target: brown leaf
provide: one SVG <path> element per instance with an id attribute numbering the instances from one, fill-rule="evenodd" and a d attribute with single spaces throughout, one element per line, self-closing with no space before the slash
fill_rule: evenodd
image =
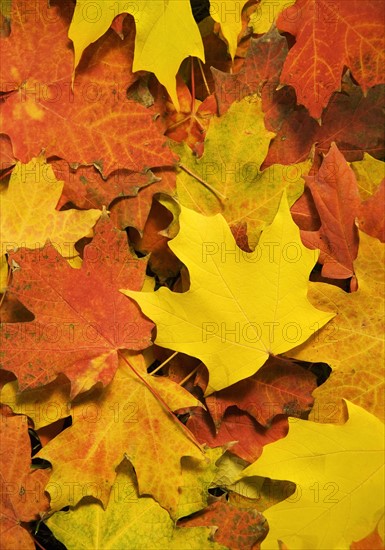
<path id="1" fill-rule="evenodd" d="M 330 278 L 345 279 L 350 277 L 354 274 L 353 263 L 357 255 L 358 247 L 358 231 L 355 222 L 360 200 L 355 175 L 335 144 L 332 144 L 329 152 L 325 157 L 319 171 L 316 176 L 304 176 L 310 190 L 322 224 L 318 231 L 301 231 L 301 238 L 306 247 L 313 249 L 317 247 L 321 251 L 319 261 L 323 265 L 322 276 Z"/>

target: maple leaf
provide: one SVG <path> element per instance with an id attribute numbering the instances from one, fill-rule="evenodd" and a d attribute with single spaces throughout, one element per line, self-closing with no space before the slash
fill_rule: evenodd
<path id="1" fill-rule="evenodd" d="M 277 357 L 270 360 L 254 375 L 231 386 L 213 394 L 206 399 L 206 404 L 217 427 L 219 427 L 225 411 L 230 407 L 235 406 L 251 415 L 264 427 L 268 427 L 274 417 L 278 414 L 288 414 L 298 416 L 304 411 L 308 410 L 313 403 L 312 392 L 317 386 L 315 376 L 310 372 L 291 362 Z"/>
<path id="2" fill-rule="evenodd" d="M 170 277 L 174 277 L 179 273 L 181 266 L 180 262 L 168 247 L 169 238 L 164 234 L 164 230 L 169 227 L 173 220 L 173 217 L 168 209 L 164 206 L 158 200 L 154 200 L 150 212 L 143 230 L 143 234 L 141 237 L 137 231 L 128 233 L 134 248 L 142 254 L 150 254 L 149 259 L 149 265 L 152 272 L 158 275 L 159 279 L 163 281 Z"/>
<path id="3" fill-rule="evenodd" d="M 176 171 L 165 168 L 154 172 L 159 181 L 140 189 L 136 197 L 125 197 L 115 201 L 111 206 L 110 211 L 111 219 L 118 228 L 123 229 L 130 227 L 134 227 L 139 233 L 142 237 L 145 227 L 152 205 L 154 199 L 159 195 L 166 195 L 175 196 L 175 189 Z"/>
<path id="4" fill-rule="evenodd" d="M 289 7 L 280 14 L 277 21 L 277 29 L 292 34 L 297 40 L 287 56 L 281 76 L 281 84 L 291 84 L 296 90 L 298 102 L 306 106 L 312 117 L 319 118 L 332 93 L 340 88 L 340 82 L 344 66 L 350 68 L 355 79 L 363 88 L 364 94 L 370 87 L 385 82 L 383 68 L 385 64 L 384 52 L 385 46 L 382 30 L 384 15 L 384 4 L 380 2 L 373 2 L 366 0 L 354 0 L 348 3 L 343 0 L 337 0 L 332 4 L 325 0 L 297 0 L 294 6 Z"/>
<path id="5" fill-rule="evenodd" d="M 114 199 L 126 196 L 137 196 L 140 189 L 158 181 L 158 179 L 151 170 L 140 173 L 122 169 L 115 171 L 106 180 L 94 166 L 82 166 L 74 170 L 65 160 L 51 160 L 50 163 L 55 174 L 59 179 L 64 181 L 64 188 L 57 208 L 59 208 L 69 202 L 81 209 L 98 208 L 108 207 Z"/>
<path id="6" fill-rule="evenodd" d="M 136 27 L 135 50 L 133 62 L 133 71 L 147 70 L 154 73 L 161 84 L 165 86 L 174 104 L 179 105 L 176 91 L 175 76 L 183 59 L 189 56 L 199 57 L 204 63 L 204 53 L 202 40 L 197 26 L 193 18 L 189 0 L 171 0 L 166 3 L 162 0 L 143 1 L 138 4 L 105 0 L 94 2 L 90 9 L 86 2 L 78 0 L 75 9 L 68 35 L 74 44 L 75 56 L 74 64 L 76 68 L 86 47 L 104 34 L 110 26 L 114 17 L 124 12 L 133 15 Z"/>
<path id="7" fill-rule="evenodd" d="M 0 402 L 9 406 L 14 413 L 27 415 L 33 422 L 34 429 L 38 430 L 70 415 L 70 384 L 59 378 L 47 385 L 22 392 L 19 391 L 19 386 L 17 381 L 12 381 L 5 384 L 0 391 Z"/>
<path id="8" fill-rule="evenodd" d="M 183 484 L 181 458 L 187 456 L 204 461 L 203 451 L 188 430 L 169 412 L 191 406 L 199 406 L 200 402 L 181 387 L 167 379 L 148 376 L 143 366 L 135 370 L 140 373 L 140 377 L 122 360 L 112 382 L 105 388 L 92 396 L 90 401 L 86 396 L 72 406 L 72 425 L 47 444 L 37 455 L 51 462 L 53 469 L 50 482 L 51 508 L 57 510 L 69 504 L 74 505 L 88 494 L 100 500 L 106 508 L 116 473 L 115 469 L 126 456 L 134 466 L 137 475 L 140 494 L 150 494 L 175 518 L 180 497 L 179 491 Z M 161 468 L 154 469 L 154 464 L 167 464 L 167 477 Z M 63 490 L 69 483 L 73 493 Z M 63 488 L 59 492 L 56 487 Z"/>
<path id="9" fill-rule="evenodd" d="M 115 229 L 107 217 L 103 217 L 97 226 L 94 239 L 85 249 L 82 269 L 72 269 L 51 245 L 31 251 L 24 249 L 10 255 L 10 262 L 15 261 L 20 267 L 15 273 L 8 292 L 17 297 L 35 316 L 35 320 L 25 323 L 4 323 L 1 328 L 3 350 L 1 367 L 15 373 L 18 379 L 20 390 L 44 385 L 56 378 L 59 373 L 64 373 L 71 382 L 71 396 L 88 389 L 98 381 L 105 385 L 111 380 L 117 367 L 119 349 L 142 349 L 150 345 L 152 323 L 142 317 L 136 304 L 127 301 L 117 290 L 123 283 L 138 289 L 143 285 L 147 261 L 133 257 L 128 248 L 126 234 Z"/>
<path id="10" fill-rule="evenodd" d="M 25 13 L 23 1 L 13 2 L 12 35 L 2 41 L 2 64 L 8 70 L 2 75 L 7 91 L 12 90 L 2 106 L 3 131 L 11 138 L 15 156 L 25 162 L 45 149 L 47 156 L 58 156 L 76 167 L 80 164 L 93 164 L 106 178 L 112 171 L 123 168 L 138 172 L 150 167 L 169 165 L 174 162 L 174 158 L 150 113 L 142 106 L 126 99 L 126 89 L 129 83 L 134 81 L 129 63 L 132 46 L 130 41 L 123 41 L 112 31 L 102 39 L 104 47 L 95 46 L 85 64 L 88 70 L 82 70 L 74 83 L 74 92 L 71 87 L 72 63 L 72 51 L 68 48 L 67 27 L 72 3 L 48 8 L 46 2 L 42 0 L 29 12 Z M 50 53 L 42 58 L 42 51 Z"/>
<path id="11" fill-rule="evenodd" d="M 337 412 L 342 397 L 348 399 L 383 419 L 384 411 L 384 342 L 382 336 L 385 332 L 384 321 L 384 244 L 360 231 L 360 242 L 358 256 L 354 264 L 358 285 L 358 291 L 348 294 L 336 286 L 322 283 L 310 283 L 309 299 L 314 306 L 338 313 L 331 324 L 312 337 L 303 345 L 290 351 L 290 356 L 297 359 L 327 362 L 334 369 L 327 381 L 314 391 L 314 395 L 317 399 L 315 407 L 315 418 L 322 420 L 326 416 Z"/>
<path id="12" fill-rule="evenodd" d="M 385 85 L 378 85 L 370 88 L 365 95 L 361 88 L 353 83 L 349 73 L 346 73 L 342 79 L 341 92 L 334 93 L 322 115 L 322 123 L 317 129 L 316 135 L 310 140 L 316 143 L 316 150 L 326 154 L 330 147 L 331 142 L 335 141 L 339 149 L 348 161 L 356 161 L 362 159 L 363 151 L 367 151 L 378 159 L 385 155 L 385 141 L 381 126 L 377 122 L 382 118 L 385 105 Z"/>
<path id="13" fill-rule="evenodd" d="M 242 29 L 241 10 L 247 2 L 247 0 L 242 0 L 238 1 L 234 0 L 225 0 L 220 2 L 210 2 L 210 15 L 216 22 L 220 24 L 222 33 L 228 44 L 229 52 L 232 59 L 234 59 L 238 43 L 238 37 Z"/>
<path id="14" fill-rule="evenodd" d="M 331 144 L 334 140 L 347 161 L 361 160 L 363 151 L 367 151 L 379 158 L 383 157 L 385 149 L 383 133 L 378 121 L 382 115 L 384 107 L 384 86 L 380 85 L 370 88 L 365 96 L 361 88 L 353 83 L 348 72 L 342 78 L 341 92 L 335 92 L 323 112 L 320 125 L 309 115 L 307 110 L 301 105 L 296 105 L 296 97 L 293 88 L 286 86 L 275 91 L 271 94 L 263 94 L 264 87 L 262 93 L 266 128 L 277 134 L 270 145 L 268 154 L 263 164 L 263 169 L 277 163 L 286 164 L 297 163 L 307 158 L 312 147 L 315 146 L 315 159 L 319 158 L 321 153 L 327 154 Z"/>
<path id="15" fill-rule="evenodd" d="M 211 118 L 217 111 L 217 103 L 213 94 L 209 96 L 202 102 L 193 97 L 189 89 L 181 77 L 177 76 L 177 90 L 180 108 L 178 112 L 170 101 L 166 105 L 167 111 L 164 113 L 165 123 L 167 127 L 166 135 L 175 141 L 185 143 L 193 150 L 202 143 Z"/>
<path id="16" fill-rule="evenodd" d="M 216 481 L 218 477 L 218 468 L 217 463 L 225 452 L 225 448 L 219 447 L 214 449 L 206 448 L 205 455 L 208 462 L 188 457 L 183 457 L 181 462 L 182 464 L 182 476 L 183 484 L 180 489 L 180 497 L 178 505 L 177 517 L 180 518 L 190 515 L 206 507 L 210 496 L 208 489 L 216 485 Z"/>
<path id="17" fill-rule="evenodd" d="M 251 39 L 249 47 L 247 51 L 244 63 L 238 72 L 234 74 L 222 71 L 212 68 L 215 85 L 215 93 L 217 98 L 219 111 L 222 116 L 225 113 L 234 101 L 239 101 L 247 96 L 258 92 L 262 97 L 262 102 L 264 113 L 266 110 L 266 100 L 273 92 L 278 87 L 280 74 L 288 51 L 286 39 L 278 33 L 277 29 L 274 26 L 270 31 L 257 39 Z"/>
<path id="18" fill-rule="evenodd" d="M 226 546 L 234 550 L 250 550 L 264 536 L 266 529 L 264 526 L 265 521 L 262 514 L 253 509 L 247 510 L 243 510 L 226 502 L 220 501 L 212 504 L 193 517 L 182 520 L 179 525 L 184 527 L 205 526 L 213 526 L 218 527 L 214 536 L 215 541 Z"/>
<path id="19" fill-rule="evenodd" d="M 48 481 L 50 474 L 49 470 L 31 469 L 31 446 L 28 431 L 28 424 L 25 417 L 19 416 L 6 416 L 1 415 L 0 434 L 2 448 L 0 453 L 1 463 L 1 493 L 0 516 L 0 527 L 1 547 L 5 550 L 13 550 L 18 547 L 24 550 L 33 550 L 35 545 L 31 536 L 21 523 L 40 519 L 40 515 L 47 511 L 49 507 L 48 497 L 44 493 L 44 487 Z"/>
<path id="20" fill-rule="evenodd" d="M 360 229 L 372 236 L 378 238 L 381 242 L 385 242 L 385 218 L 383 215 L 383 206 L 385 202 L 385 193 L 384 162 L 380 161 L 365 153 L 362 161 L 352 162 L 351 167 L 356 176 L 358 188 L 362 201 L 359 207 L 357 219 Z"/>
<path id="21" fill-rule="evenodd" d="M 249 243 L 251 248 L 255 248 L 260 232 L 264 226 L 272 221 L 276 213 L 282 190 L 286 188 L 290 205 L 302 194 L 304 184 L 302 176 L 310 167 L 310 162 L 292 166 L 275 165 L 262 172 L 260 167 L 267 153 L 272 133 L 265 129 L 260 99 L 254 95 L 232 105 L 225 115 L 217 119 L 212 119 L 206 137 L 204 155 L 198 160 L 186 146 L 173 148 L 181 157 L 181 170 L 177 176 L 177 191 L 180 202 L 187 207 L 208 215 L 221 212 L 230 225 L 236 225 L 243 221 L 247 223 Z"/>
<path id="22" fill-rule="evenodd" d="M 352 540 L 361 538 L 374 528 L 383 513 L 384 493 L 384 468 L 383 464 L 384 444 L 384 424 L 363 409 L 347 401 L 349 420 L 343 425 L 318 424 L 313 422 L 290 418 L 288 437 L 265 447 L 261 457 L 243 471 L 243 476 L 261 476 L 294 481 L 297 486 L 297 495 L 267 509 L 264 514 L 269 523 L 270 530 L 261 548 L 279 548 L 278 540 L 283 541 L 291 550 L 302 549 L 346 548 Z"/>
<path id="23" fill-rule="evenodd" d="M 283 437 L 287 434 L 287 419 L 282 417 L 275 419 L 267 429 L 262 427 L 247 413 L 239 411 L 235 408 L 227 411 L 217 431 L 209 415 L 206 411 L 196 410 L 186 423 L 188 427 L 200 443 L 205 444 L 211 447 L 225 446 L 229 446 L 229 452 L 249 462 L 255 461 L 260 455 L 264 445 Z"/>
<path id="24" fill-rule="evenodd" d="M 72 209 L 60 212 L 55 209 L 61 195 L 63 187 L 63 182 L 57 180 L 51 166 L 41 157 L 36 157 L 26 164 L 18 162 L 12 172 L 8 187 L 0 190 L 0 197 L 2 208 L 2 213 L 0 225 L 2 253 L 22 247 L 34 249 L 42 247 L 49 240 L 62 256 L 69 258 L 79 255 L 74 246 L 76 241 L 90 233 L 92 228 L 101 215 L 101 211 L 94 209 L 83 211 Z"/>
<path id="25" fill-rule="evenodd" d="M 323 277 L 344 279 L 350 277 L 354 274 L 353 263 L 357 255 L 358 247 L 358 230 L 355 224 L 355 220 L 359 205 L 359 196 L 356 179 L 352 170 L 334 143 L 333 143 L 316 176 L 305 176 L 306 183 L 310 190 L 322 224 L 320 229 L 314 232 L 301 231 L 301 238 L 307 248 L 316 248 L 321 250 L 319 261 L 323 265 L 322 272 Z"/>
<path id="26" fill-rule="evenodd" d="M 295 0 L 279 0 L 273 4 L 268 0 L 260 0 L 259 4 L 256 7 L 255 11 L 250 15 L 249 26 L 252 27 L 254 34 L 263 34 L 268 32 L 272 25 L 276 20 L 279 14 L 285 9 L 296 3 Z"/>
<path id="27" fill-rule="evenodd" d="M 271 354 L 278 354 L 293 348 L 294 339 L 303 342 L 312 334 L 313 323 L 326 324 L 333 316 L 311 307 L 306 297 L 308 276 L 315 262 L 314 253 L 304 247 L 300 242 L 298 229 L 290 217 L 286 195 L 284 194 L 277 214 L 272 224 L 263 231 L 256 251 L 250 255 L 238 249 L 227 223 L 221 215 L 206 217 L 181 206 L 180 231 L 176 238 L 169 242 L 170 248 L 189 270 L 191 282 L 189 291 L 179 294 L 162 287 L 156 293 L 141 293 L 125 290 L 121 292 L 137 301 L 143 312 L 157 323 L 157 334 L 155 342 L 159 345 L 197 357 L 206 365 L 210 374 L 209 384 L 205 394 L 217 391 L 257 372 Z M 295 247 L 295 263 L 292 254 L 287 254 L 289 247 Z M 271 243 L 276 251 L 271 254 Z M 292 329 L 296 327 L 294 337 Z M 239 280 L 244 281 L 240 287 Z"/>
<path id="28" fill-rule="evenodd" d="M 149 497 L 139 497 L 134 474 L 130 465 L 125 461 L 119 468 L 113 488 L 113 495 L 105 511 L 98 503 L 81 504 L 67 512 L 57 512 L 46 521 L 47 525 L 58 539 L 65 544 L 68 550 L 93 549 L 113 550 L 117 548 L 150 548 L 156 550 L 172 549 L 177 550 L 221 550 L 222 546 L 210 541 L 209 537 L 211 530 L 205 527 L 191 528 L 184 528 L 176 527 L 166 511 L 153 499 Z"/>

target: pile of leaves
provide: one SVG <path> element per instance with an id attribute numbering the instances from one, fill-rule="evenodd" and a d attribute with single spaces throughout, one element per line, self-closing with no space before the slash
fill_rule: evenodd
<path id="1" fill-rule="evenodd" d="M 255 0 L 202 2 L 147 0 L 132 2 L 66 0 L 1 3 L 1 322 L 1 549 L 233 549 L 383 549 L 384 343 L 384 67 L 384 2 L 369 0 Z"/>

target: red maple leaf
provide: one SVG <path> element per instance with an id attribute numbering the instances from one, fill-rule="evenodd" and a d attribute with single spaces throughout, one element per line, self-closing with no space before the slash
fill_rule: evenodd
<path id="1" fill-rule="evenodd" d="M 8 292 L 18 298 L 35 316 L 35 320 L 23 323 L 4 323 L 1 328 L 2 348 L 2 367 L 16 374 L 20 390 L 47 384 L 60 373 L 64 373 L 71 382 L 72 397 L 100 382 L 105 385 L 111 381 L 118 366 L 118 349 L 140 350 L 150 345 L 153 324 L 142 315 L 137 305 L 119 292 L 120 287 L 140 290 L 144 281 L 147 259 L 136 259 L 129 251 L 126 233 L 115 229 L 108 218 L 102 217 L 96 226 L 94 240 L 84 249 L 84 260 L 81 269 L 73 269 L 50 243 L 43 248 L 34 250 L 22 249 L 11 255 L 10 263 L 20 266 L 15 272 Z"/>
<path id="2" fill-rule="evenodd" d="M 294 5 L 289 7 L 280 14 L 277 21 L 277 28 L 296 37 L 296 42 L 289 52 L 285 62 L 281 76 L 281 83 L 292 85 L 296 91 L 298 102 L 307 107 L 312 117 L 319 118 L 332 93 L 340 88 L 340 83 L 344 65 L 352 71 L 353 76 L 363 89 L 364 94 L 371 86 L 385 82 L 385 41 L 383 29 L 385 14 L 385 3 L 380 1 L 364 0 L 333 0 L 297 0 Z"/>

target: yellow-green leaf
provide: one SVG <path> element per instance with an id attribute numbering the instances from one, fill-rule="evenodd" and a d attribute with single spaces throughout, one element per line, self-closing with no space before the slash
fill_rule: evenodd
<path id="1" fill-rule="evenodd" d="M 125 461 L 119 468 L 107 509 L 103 510 L 102 506 L 98 503 L 82 503 L 66 512 L 57 512 L 45 522 L 57 539 L 64 543 L 68 550 L 135 550 L 145 548 L 153 550 L 219 550 L 224 547 L 209 540 L 211 530 L 207 527 L 182 528 L 176 527 L 169 515 L 156 501 L 149 497 L 138 497 L 135 476 L 129 464 Z"/>
<path id="2" fill-rule="evenodd" d="M 123 293 L 137 301 L 145 314 L 157 324 L 156 344 L 197 357 L 207 366 L 210 374 L 207 394 L 217 391 L 253 374 L 264 364 L 270 354 L 282 353 L 303 342 L 313 334 L 315 326 L 321 327 L 332 318 L 333 314 L 320 311 L 310 305 L 307 299 L 308 277 L 318 255 L 304 247 L 301 242 L 298 228 L 292 220 L 285 193 L 273 224 L 264 230 L 254 253 L 245 253 L 239 249 L 225 220 L 221 215 L 206 217 L 182 206 L 180 218 L 180 231 L 176 238 L 169 242 L 169 246 L 190 271 L 191 287 L 186 293 L 175 293 L 164 287 L 153 293 L 144 293 L 122 290 Z"/>
<path id="3" fill-rule="evenodd" d="M 154 73 L 161 84 L 165 86 L 174 104 L 179 105 L 176 90 L 176 74 L 183 59 L 191 55 L 205 61 L 203 44 L 198 27 L 193 18 L 189 0 L 142 0 L 138 2 L 132 2 L 108 0 L 100 0 L 92 2 L 77 0 L 75 10 L 69 31 L 69 37 L 74 44 L 76 68 L 86 47 L 102 36 L 110 26 L 115 16 L 121 13 L 128 13 L 134 16 L 136 27 L 135 50 L 133 64 L 133 71 L 147 70 Z"/>
<path id="4" fill-rule="evenodd" d="M 382 422 L 363 409 L 347 401 L 349 420 L 343 425 L 321 424 L 289 417 L 289 432 L 287 437 L 264 447 L 262 456 L 243 471 L 243 476 L 264 476 L 276 479 L 294 481 L 297 485 L 297 492 L 287 499 L 267 509 L 264 514 L 269 523 L 270 531 L 261 546 L 263 550 L 280 548 L 278 541 L 282 541 L 291 550 L 344 549 L 349 547 L 351 542 L 362 538 L 375 527 L 383 513 L 384 501 L 384 426 Z"/>
<path id="5" fill-rule="evenodd" d="M 199 160 L 186 145 L 174 145 L 174 150 L 181 158 L 182 169 L 177 176 L 177 191 L 180 202 L 185 206 L 206 215 L 222 213 L 229 225 L 234 226 L 240 223 L 246 223 L 249 243 L 251 250 L 255 247 L 261 231 L 265 225 L 272 222 L 277 211 L 282 191 L 286 189 L 290 207 L 303 193 L 304 185 L 303 174 L 307 174 L 311 165 L 309 161 L 290 166 L 274 165 L 261 172 L 261 166 L 267 154 L 270 142 L 275 135 L 265 129 L 261 100 L 255 95 L 246 98 L 239 102 L 233 103 L 224 116 L 212 119 L 206 136 L 204 154 Z"/>
<path id="6" fill-rule="evenodd" d="M 215 480 L 218 475 L 218 469 L 216 463 L 224 453 L 225 449 L 218 447 L 213 449 L 207 448 L 204 454 L 208 460 L 204 461 L 198 460 L 191 457 L 183 457 L 181 462 L 182 464 L 182 475 L 183 483 L 180 489 L 180 498 L 178 508 L 177 517 L 180 518 L 194 513 L 207 506 L 209 494 L 208 491 L 209 487 L 215 486 Z"/>
<path id="7" fill-rule="evenodd" d="M 363 159 L 359 161 L 353 162 L 350 165 L 356 177 L 360 196 L 363 201 L 373 196 L 382 180 L 385 176 L 385 163 L 373 157 L 367 153 L 364 153 Z"/>

